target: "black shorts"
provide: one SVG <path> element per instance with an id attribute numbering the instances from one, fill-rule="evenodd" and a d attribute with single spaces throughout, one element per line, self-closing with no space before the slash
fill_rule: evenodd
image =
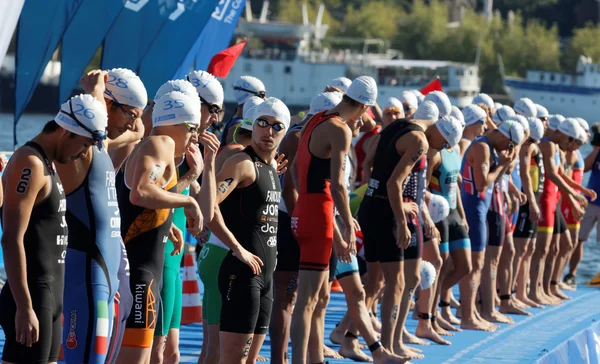
<path id="1" fill-rule="evenodd" d="M 222 301 L 220 320 L 220 331 L 244 334 L 255 334 L 259 335 L 266 334 L 269 326 L 273 300 L 272 273 L 263 271 L 260 275 L 254 275 L 248 266 L 232 255 L 231 250 L 221 264 L 218 280 Z"/>
<path id="2" fill-rule="evenodd" d="M 441 240 L 439 249 L 442 254 L 461 249 L 470 249 L 470 241 L 468 233 L 466 229 L 462 224 L 462 219 L 457 209 L 450 210 L 449 215 L 444 219 L 435 225 L 440 233 Z"/>
<path id="3" fill-rule="evenodd" d="M 276 271 L 291 272 L 299 272 L 300 256 L 300 247 L 293 234 L 291 228 L 291 219 L 288 213 L 279 210 L 277 238 L 277 258 Z"/>
<path id="4" fill-rule="evenodd" d="M 402 249 L 397 246 L 396 231 L 396 223 L 394 218 L 383 218 L 379 216 L 369 216 L 369 212 L 366 210 L 359 210 L 358 219 L 360 225 L 363 233 L 365 258 L 367 262 L 379 262 L 383 263 L 390 262 L 399 262 L 405 260 L 420 258 L 422 252 L 423 234 L 422 227 L 418 224 L 408 223 L 408 227 L 411 232 L 411 241 L 407 249 Z"/>
<path id="5" fill-rule="evenodd" d="M 501 214 L 490 209 L 487 214 L 488 234 L 488 246 L 501 246 L 504 240 L 506 228 L 506 218 L 504 214 Z"/>
<path id="6" fill-rule="evenodd" d="M 362 276 L 367 273 L 367 263 L 364 257 L 358 256 L 357 255 L 357 260 L 359 268 L 359 272 L 360 276 Z"/>
<path id="7" fill-rule="evenodd" d="M 555 221 L 554 226 L 553 235 L 560 234 L 564 233 L 568 229 L 566 221 L 562 213 L 560 208 L 557 208 L 555 214 Z"/>
<path id="8" fill-rule="evenodd" d="M 0 323 L 5 335 L 5 342 L 1 361 L 16 363 L 40 363 L 57 362 L 62 338 L 62 289 L 56 296 L 48 284 L 41 283 L 37 285 L 29 283 L 29 289 L 35 314 L 39 323 L 39 340 L 30 347 L 17 343 L 15 326 L 16 306 L 8 281 L 3 288 L 0 297 Z"/>
<path id="9" fill-rule="evenodd" d="M 529 207 L 529 201 L 527 203 L 521 206 L 518 212 L 518 217 L 516 227 L 513 234 L 514 238 L 526 238 L 524 239 L 532 238 L 537 234 L 538 221 L 534 222 L 530 220 Z"/>

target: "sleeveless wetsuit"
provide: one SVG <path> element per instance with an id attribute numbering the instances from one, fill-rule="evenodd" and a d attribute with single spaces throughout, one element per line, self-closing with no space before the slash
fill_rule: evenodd
<path id="1" fill-rule="evenodd" d="M 339 280 L 340 279 L 346 276 L 359 273 L 359 266 L 357 256 L 351 254 L 351 261 L 347 263 L 337 260 L 335 267 L 335 278 Z M 345 177 L 346 186 L 349 192 L 351 189 L 351 182 L 352 169 L 350 161 L 350 157 L 346 156 L 346 170 L 344 171 Z M 336 213 L 336 222 L 338 227 L 342 232 L 344 228 L 340 213 Z M 357 242 L 357 252 L 359 251 Z"/>
<path id="2" fill-rule="evenodd" d="M 291 219 L 292 230 L 300 247 L 300 270 L 307 270 L 324 271 L 328 269 L 332 253 L 333 234 L 334 228 L 334 204 L 330 189 L 331 179 L 330 158 L 319 158 L 311 153 L 309 146 L 313 130 L 329 119 L 338 116 L 335 114 L 325 115 L 325 111 L 315 114 L 307 123 L 300 139 L 297 153 L 295 159 L 298 182 L 298 198 Z"/>
<path id="3" fill-rule="evenodd" d="M 548 171 L 546 169 L 546 177 L 544 181 L 544 187 L 542 195 L 540 199 L 540 209 L 541 213 L 537 231 L 553 233 L 556 219 L 556 214 L 559 197 L 558 194 L 558 187 L 547 176 Z M 555 156 L 554 154 L 555 161 L 554 165 L 558 168 L 561 162 L 559 147 L 555 144 Z M 552 141 L 548 138 L 542 138 L 539 143 Z"/>
<path id="4" fill-rule="evenodd" d="M 517 160 L 515 167 L 511 173 L 512 181 L 515 186 L 518 190 L 522 190 L 522 182 L 520 174 L 520 159 Z M 517 210 L 513 215 L 508 217 L 507 226 L 507 231 L 514 232 L 515 230 L 519 215 Z"/>
<path id="5" fill-rule="evenodd" d="M 356 156 L 357 163 L 357 167 L 356 180 L 359 184 L 362 180 L 363 172 L 362 168 L 362 164 L 366 157 L 366 151 L 364 150 L 364 146 L 365 142 L 380 132 L 380 128 L 376 126 L 372 131 L 364 133 L 357 142 L 354 147 Z"/>
<path id="6" fill-rule="evenodd" d="M 541 152 L 538 149 L 538 153 L 532 156 L 530 160 L 530 168 L 529 173 L 532 185 L 532 188 L 536 198 L 536 202 L 539 202 L 544 188 L 545 180 L 545 171 Z M 520 207 L 518 214 L 518 219 L 514 233 L 514 238 L 531 238 L 536 235 L 538 222 L 532 222 L 529 218 L 529 201 Z"/>
<path id="7" fill-rule="evenodd" d="M 83 182 L 78 188 L 67 196 L 67 210 L 66 217 L 69 228 L 69 245 L 67 249 L 63 314 L 66 322 L 63 329 L 63 337 L 65 361 L 83 363 L 104 362 L 108 353 L 109 342 L 114 321 L 114 299 L 119 283 L 117 277 L 122 250 L 120 228 L 121 221 L 115 185 L 115 174 L 113 164 L 105 148 L 101 149 L 97 146 L 91 146 L 92 158 L 88 173 Z"/>
<path id="8" fill-rule="evenodd" d="M 122 345 L 128 347 L 149 348 L 152 343 L 157 319 L 157 315 L 164 262 L 165 247 L 172 222 L 172 209 L 161 209 L 155 210 L 133 205 L 130 200 L 130 188 L 125 179 L 125 172 L 128 160 L 126 160 L 116 176 L 116 182 L 119 205 L 121 212 L 121 234 L 125 244 L 130 265 L 130 288 L 133 299 L 132 311 L 127 320 L 125 332 Z M 163 188 L 171 193 L 176 191 L 177 178 L 176 173 Z"/>
<path id="9" fill-rule="evenodd" d="M 279 220 L 277 236 L 277 249 L 278 253 L 277 258 L 277 264 L 276 271 L 297 272 L 299 271 L 300 258 L 300 247 L 294 236 L 291 227 L 291 218 L 286 206 L 283 198 L 282 197 L 279 207 Z M 302 125 L 296 124 L 291 127 L 287 133 L 299 132 L 302 128 Z M 280 175 L 280 183 L 283 191 L 284 175 L 286 173 L 290 173 L 289 169 L 284 174 Z M 296 281 L 290 283 L 295 285 Z"/>
<path id="10" fill-rule="evenodd" d="M 365 259 L 369 262 L 397 262 L 420 257 L 420 248 L 423 240 L 420 216 L 415 219 L 407 219 L 407 225 L 411 233 L 411 239 L 409 247 L 405 250 L 397 246 L 396 231 L 396 220 L 388 198 L 388 194 L 386 185 L 402 156 L 397 152 L 396 143 L 405 134 L 415 131 L 423 133 L 423 129 L 418 125 L 406 119 L 398 119 L 385 128 L 380 134 L 380 139 L 376 150 L 373 169 L 368 187 L 358 212 L 358 218 L 364 238 Z M 424 155 L 415 165 L 403 184 L 403 201 L 414 201 L 420 208 L 424 193 L 426 175 L 426 159 Z"/>
<path id="11" fill-rule="evenodd" d="M 487 214 L 488 234 L 488 246 L 501 246 L 504 240 L 507 224 L 507 219 L 506 215 L 504 193 L 507 189 L 508 183 L 508 175 L 505 174 L 500 181 L 493 184 L 494 187 L 492 197 L 491 204 Z"/>
<path id="12" fill-rule="evenodd" d="M 488 186 L 485 191 L 478 191 L 475 184 L 473 167 L 468 164 L 466 157 L 470 147 L 477 142 L 482 142 L 488 144 L 492 158 L 492 162 L 490 168 L 490 172 L 494 171 L 498 166 L 498 157 L 496 152 L 491 146 L 486 136 L 480 136 L 473 140 L 469 147 L 464 154 L 461 167 L 462 180 L 461 197 L 469 229 L 469 236 L 471 243 L 471 249 L 475 252 L 483 252 L 486 246 L 488 237 L 487 220 L 487 216 L 492 200 L 494 189 L 493 183 Z"/>
<path id="13" fill-rule="evenodd" d="M 57 361 L 61 342 L 63 295 L 66 249 L 68 242 L 68 231 L 65 216 L 67 202 L 60 179 L 43 150 L 38 144 L 30 141 L 24 145 L 40 153 L 50 180 L 50 193 L 32 208 L 29 223 L 23 239 L 28 287 L 32 302 L 33 309 L 39 322 L 39 340 L 29 348 L 16 341 L 15 315 L 17 310 L 11 289 L 10 281 L 6 282 L 0 294 L 0 321 L 5 337 L 2 360 L 14 363 L 44 363 Z"/>
<path id="14" fill-rule="evenodd" d="M 585 241 L 589 239 L 590 234 L 596 223 L 600 221 L 600 197 L 593 201 L 588 198 L 589 203 L 581 223 L 581 228 L 579 234 L 579 241 Z M 596 156 L 590 171 L 590 176 L 587 185 L 588 188 L 600 195 L 600 152 Z M 597 240 L 600 239 L 600 234 L 597 234 Z"/>
<path id="15" fill-rule="evenodd" d="M 235 256 L 230 250 L 221 265 L 219 273 L 219 287 L 222 299 L 220 331 L 247 334 L 266 334 L 269 325 L 273 299 L 272 277 L 275 269 L 277 250 L 278 206 L 281 196 L 281 190 L 276 169 L 270 164 L 265 163 L 250 146 L 243 150 L 251 159 L 255 167 L 256 177 L 255 181 L 247 187 L 237 187 L 220 205 L 224 222 L 240 244 L 249 252 L 259 257 L 264 264 L 260 275 L 254 275 L 250 267 Z"/>
<path id="16" fill-rule="evenodd" d="M 155 332 L 155 336 L 167 336 L 170 329 L 180 329 L 182 307 L 182 286 L 180 270 L 182 261 L 184 254 L 170 255 L 174 249 L 174 244 L 169 238 L 164 251 L 164 261 L 163 276 L 161 290 L 161 299 L 158 314 Z M 174 209 L 172 222 L 181 230 L 184 240 L 186 236 L 186 219 L 183 207 Z M 185 159 L 179 168 L 178 175 L 184 175 L 182 166 L 187 166 Z M 181 193 L 182 195 L 189 196 L 190 187 L 188 185 Z"/>
<path id="17" fill-rule="evenodd" d="M 432 193 L 444 197 L 448 202 L 450 208 L 449 215 L 444 219 L 435 225 L 440 233 L 441 239 L 439 248 L 441 253 L 446 253 L 461 249 L 470 249 L 470 243 L 468 234 L 465 227 L 462 224 L 462 219 L 457 209 L 457 190 L 458 186 L 457 182 L 461 164 L 460 155 L 455 147 L 451 152 L 446 149 L 440 151 L 441 163 L 439 167 L 432 174 L 429 186 Z"/>
<path id="18" fill-rule="evenodd" d="M 580 222 L 575 219 L 572 213 L 570 204 L 564 199 L 562 199 L 561 206 L 561 211 L 567 225 L 568 229 L 578 229 L 580 226 Z M 572 167 L 572 179 L 577 183 L 581 185 L 583 181 L 584 167 L 584 158 L 581 153 L 580 150 L 576 150 L 577 159 L 575 163 Z"/>

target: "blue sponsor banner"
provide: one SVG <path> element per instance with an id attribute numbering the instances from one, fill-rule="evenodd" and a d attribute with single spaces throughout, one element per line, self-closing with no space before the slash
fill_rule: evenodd
<path id="1" fill-rule="evenodd" d="M 23 7 L 17 31 L 17 39 L 15 89 L 15 116 L 14 129 L 16 130 L 17 122 L 31 98 L 42 76 L 47 64 L 50 59 L 71 19 L 81 4 L 83 0 L 27 0 Z M 16 144 L 16 132 L 15 134 L 15 146 Z"/>
<path id="2" fill-rule="evenodd" d="M 225 49 L 229 46 L 236 27 L 245 5 L 245 0 L 221 0 L 213 12 L 206 26 L 197 40 L 181 66 L 177 72 L 174 78 L 179 79 L 183 78 L 189 73 L 192 66 L 197 70 L 206 70 L 213 56 L 217 53 Z M 213 35 L 219 34 L 218 38 Z"/>
<path id="3" fill-rule="evenodd" d="M 149 50 L 143 59 L 139 69 L 139 74 L 147 90 L 149 95 L 153 95 L 162 83 L 173 78 L 206 25 L 219 0 L 179 0 L 175 10 L 170 13 L 168 17 L 169 21 L 163 27 Z M 212 36 L 217 37 L 217 32 Z"/>
<path id="4" fill-rule="evenodd" d="M 107 33 L 119 14 L 123 10 L 125 1 L 121 0 L 84 0 L 77 12 L 71 21 L 63 36 L 61 52 L 61 69 L 59 93 L 59 102 L 62 103 L 68 98 L 73 88 L 77 83 Z"/>
<path id="5" fill-rule="evenodd" d="M 102 57 L 102 69 L 125 68 L 137 72 L 141 62 L 158 35 L 169 20 L 171 13 L 177 9 L 177 0 L 127 0 L 122 11 L 112 25 L 105 38 Z"/>

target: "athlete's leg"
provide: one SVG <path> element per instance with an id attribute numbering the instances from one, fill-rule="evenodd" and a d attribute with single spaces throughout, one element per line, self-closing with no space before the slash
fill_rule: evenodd
<path id="1" fill-rule="evenodd" d="M 376 261 L 371 262 L 367 261 L 367 282 L 365 285 L 365 294 L 366 296 L 365 301 L 366 305 L 370 312 L 371 320 L 375 329 L 380 333 L 382 329 L 382 325 L 377 316 L 378 297 L 379 297 L 384 287 L 384 278 L 380 263 Z"/>
<path id="2" fill-rule="evenodd" d="M 114 323 L 112 326 L 111 344 L 110 344 L 107 358 L 107 362 L 112 364 L 116 363 L 117 358 L 120 352 L 122 342 L 125 330 L 127 320 L 131 312 L 133 305 L 133 296 L 130 287 L 130 274 L 129 263 L 125 247 L 122 243 L 121 258 L 118 273 L 118 289 L 114 299 L 115 315 Z"/>
<path id="3" fill-rule="evenodd" d="M 173 309 L 171 317 L 165 350 L 164 357 L 165 363 L 178 363 L 180 358 L 179 345 L 180 330 L 182 309 L 181 310 L 183 297 L 181 276 L 177 270 L 175 278 L 175 291 Z"/>
<path id="4" fill-rule="evenodd" d="M 174 273 L 172 268 L 164 267 L 163 272 L 163 279 L 161 293 L 161 299 L 157 315 L 157 320 L 152 349 L 151 360 L 151 364 L 162 364 L 164 361 L 164 353 L 166 346 L 170 325 L 172 319 L 174 308 L 175 293 L 176 289 L 175 284 L 176 275 L 180 275 L 178 271 Z"/>
<path id="5" fill-rule="evenodd" d="M 554 268 L 550 283 L 550 294 L 561 299 L 569 299 L 569 296 L 565 295 L 560 289 L 558 285 L 561 279 L 562 273 L 572 250 L 573 250 L 573 245 L 571 241 L 577 241 L 574 239 L 572 240 L 570 231 L 568 229 L 560 234 L 560 238 L 559 245 L 560 243 L 559 251 Z"/>
<path id="6" fill-rule="evenodd" d="M 398 319 L 399 310 L 403 292 L 405 288 L 404 269 L 404 261 L 390 262 L 380 263 L 381 270 L 384 278 L 385 284 L 383 291 L 383 296 L 381 302 L 381 321 L 382 325 L 381 334 L 381 342 L 386 349 L 392 351 L 395 341 L 395 332 Z"/>
<path id="7" fill-rule="evenodd" d="M 452 287 L 457 284 L 470 275 L 473 270 L 472 257 L 470 243 L 462 248 L 458 248 L 454 250 L 450 250 L 451 262 L 449 263 L 451 271 L 447 273 L 442 283 L 442 316 L 448 321 L 452 321 L 453 314 L 452 316 L 450 305 L 452 296 Z M 465 302 L 466 297 L 461 294 L 461 301 Z M 462 241 L 466 244 L 468 239 Z"/>
<path id="8" fill-rule="evenodd" d="M 408 251 L 414 249 L 419 249 L 419 247 L 412 248 L 410 247 L 405 252 L 404 270 L 405 284 L 405 288 L 402 293 L 398 316 L 398 321 L 395 329 L 394 340 L 394 352 L 399 355 L 416 359 L 423 358 L 423 355 L 417 353 L 404 344 L 402 340 L 404 328 L 410 307 L 410 303 L 414 292 L 420 281 L 420 254 L 409 254 Z M 417 245 L 421 243 L 418 241 Z"/>
<path id="9" fill-rule="evenodd" d="M 164 349 L 163 362 L 166 364 L 175 364 L 179 363 L 180 359 L 179 345 L 180 331 L 181 330 L 173 328 L 169 330 L 168 335 L 166 341 L 166 345 Z"/>
<path id="10" fill-rule="evenodd" d="M 244 334 L 229 332 L 220 332 L 220 336 L 219 340 L 220 344 L 220 363 L 245 364 L 248 357 L 253 340 L 253 334 Z"/>
<path id="11" fill-rule="evenodd" d="M 512 290 L 514 286 L 514 273 L 513 269 L 514 265 L 516 250 L 514 242 L 514 236 L 512 232 L 510 232 L 506 235 L 500 258 L 498 277 L 498 282 L 500 305 L 499 312 L 507 314 L 512 314 L 531 315 L 530 313 L 519 307 L 512 295 Z"/>
<path id="12" fill-rule="evenodd" d="M 594 204 L 588 204 L 583 219 L 582 219 L 578 238 L 572 241 L 578 241 L 577 246 L 571 256 L 569 266 L 569 272 L 564 280 L 574 287 L 576 284 L 576 278 L 577 268 L 583 256 L 583 243 L 589 239 L 591 232 L 600 218 L 600 207 Z"/>
<path id="13" fill-rule="evenodd" d="M 545 297 L 542 292 L 543 291 L 542 282 L 545 264 L 553 237 L 553 229 L 547 230 L 539 230 L 543 227 L 539 227 L 537 235 L 537 241 L 534 245 L 534 249 L 530 265 L 530 277 L 529 298 L 534 302 L 541 305 L 548 305 L 551 303 Z"/>
<path id="14" fill-rule="evenodd" d="M 271 359 L 272 363 L 277 364 L 287 363 L 287 359 L 288 345 L 290 333 L 290 326 L 294 302 L 296 296 L 298 272 L 274 271 L 274 292 L 275 298 L 273 304 L 273 311 L 269 328 L 271 352 Z"/>
<path id="15" fill-rule="evenodd" d="M 308 347 L 308 353 L 311 362 L 318 363 L 323 362 L 325 357 L 324 330 L 324 322 L 326 309 L 330 299 L 330 294 L 332 281 L 328 279 L 322 286 L 318 294 L 318 300 L 313 312 Z M 326 353 L 333 356 L 333 353 Z"/>
<path id="16" fill-rule="evenodd" d="M 569 260 L 569 275 L 574 276 L 576 276 L 578 266 L 582 259 L 583 255 L 584 241 L 578 239 L 575 247 L 573 251 Z"/>
<path id="17" fill-rule="evenodd" d="M 323 271 L 318 271 L 300 270 L 298 280 L 298 290 L 296 302 L 292 315 L 291 329 L 290 334 L 292 342 L 292 363 L 299 363 L 303 364 L 307 362 L 307 356 L 309 336 L 311 328 L 312 316 L 319 299 L 319 293 L 324 284 L 328 286 L 327 280 L 329 273 L 327 270 Z M 322 350 L 318 350 L 318 352 L 322 354 Z"/>
<path id="18" fill-rule="evenodd" d="M 250 348 L 247 358 L 245 362 L 247 364 L 254 364 L 256 363 L 259 356 L 259 353 L 266 337 L 266 334 L 254 334 Z"/>
<path id="19" fill-rule="evenodd" d="M 548 255 L 545 261 L 544 273 L 542 283 L 542 294 L 549 300 L 551 304 L 558 304 L 561 300 L 556 297 L 551 293 L 550 284 L 552 277 L 554 273 L 554 268 L 556 264 L 560 250 L 560 235 L 562 234 L 556 232 L 555 229 L 550 246 Z"/>

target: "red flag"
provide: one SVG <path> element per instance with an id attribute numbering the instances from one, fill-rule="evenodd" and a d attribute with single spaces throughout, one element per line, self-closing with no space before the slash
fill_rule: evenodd
<path id="1" fill-rule="evenodd" d="M 239 56 L 242 52 L 245 46 L 247 41 L 245 40 L 218 53 L 213 56 L 208 67 L 207 71 L 217 77 L 226 78 L 231 69 Z"/>
<path id="2" fill-rule="evenodd" d="M 437 78 L 431 82 L 420 90 L 420 92 L 424 95 L 425 95 L 433 91 L 442 91 L 441 83 L 440 82 L 439 78 Z"/>

